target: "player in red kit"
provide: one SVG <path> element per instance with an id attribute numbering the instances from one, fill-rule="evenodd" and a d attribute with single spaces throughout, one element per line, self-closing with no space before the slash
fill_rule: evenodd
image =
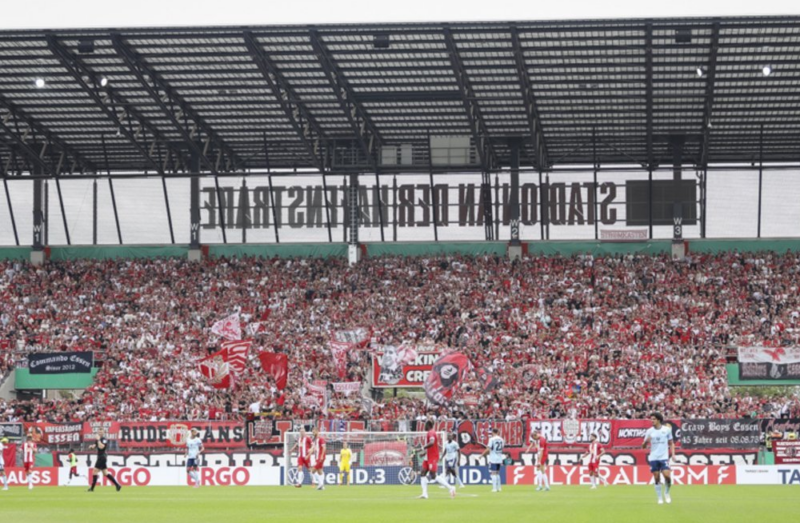
<path id="1" fill-rule="evenodd" d="M 536 451 L 536 478 L 535 476 L 536 491 L 544 490 L 549 491 L 550 487 L 546 469 L 548 457 L 548 442 L 537 428 L 531 433 L 530 443 L 526 451 L 529 452 L 533 447 Z"/>
<path id="2" fill-rule="evenodd" d="M 296 448 L 298 451 L 297 467 L 298 471 L 295 485 L 298 489 L 302 486 L 304 475 L 303 469 L 310 470 L 311 464 L 312 440 L 303 426 L 300 431 L 300 436 L 296 444 L 292 449 L 292 453 Z"/>
<path id="3" fill-rule="evenodd" d="M 28 435 L 24 444 L 23 445 L 23 459 L 24 469 L 29 489 L 33 490 L 33 480 L 32 473 L 35 461 L 35 457 L 37 450 L 37 444 L 33 441 L 31 436 Z"/>
<path id="4" fill-rule="evenodd" d="M 312 447 L 313 458 L 311 470 L 312 481 L 316 482 L 317 486 L 317 490 L 324 490 L 324 476 L 323 471 L 326 454 L 326 441 L 320 436 L 318 427 L 313 428 L 313 449 Z"/>
<path id="5" fill-rule="evenodd" d="M 437 476 L 439 457 L 439 443 L 437 435 L 433 427 L 433 421 L 428 420 L 425 425 L 426 434 L 424 446 L 422 450 L 426 453 L 426 458 L 422 465 L 421 477 L 420 481 L 422 489 L 422 495 L 418 498 L 423 499 L 428 499 L 428 482 L 435 482 L 448 489 L 451 497 L 455 497 L 456 491 L 454 486 L 449 485 L 445 475 Z"/>
<path id="6" fill-rule="evenodd" d="M 587 452 L 580 457 L 583 459 L 589 456 L 589 472 L 591 480 L 591 489 L 596 489 L 597 487 L 598 480 L 602 482 L 606 486 L 608 485 L 607 480 L 599 474 L 600 457 L 605 453 L 604 449 L 598 440 L 597 435 L 593 433 L 590 437 L 590 443 Z"/>

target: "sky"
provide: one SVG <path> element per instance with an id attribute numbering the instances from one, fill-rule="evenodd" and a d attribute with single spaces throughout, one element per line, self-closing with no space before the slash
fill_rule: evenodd
<path id="1" fill-rule="evenodd" d="M 699 16 L 800 15 L 800 2 L 783 0 L 558 0 L 395 0 L 111 0 L 0 0 L 0 30 L 161 26 L 318 24 L 333 23 L 481 21 L 622 18 Z"/>

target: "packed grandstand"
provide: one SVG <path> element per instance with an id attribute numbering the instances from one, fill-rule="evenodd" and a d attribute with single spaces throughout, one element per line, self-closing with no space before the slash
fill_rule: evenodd
<path id="1" fill-rule="evenodd" d="M 75 397 L 0 400 L 0 422 L 78 422 L 83 421 L 240 420 L 251 412 L 277 412 L 279 417 L 298 419 L 355 419 L 404 422 L 428 417 L 474 419 L 639 418 L 659 409 L 669 418 L 800 417 L 800 398 L 788 396 L 731 394 L 725 367 L 729 347 L 797 345 L 800 340 L 799 255 L 795 253 L 692 254 L 677 263 L 665 255 L 574 256 L 529 256 L 513 262 L 497 256 L 370 257 L 351 267 L 343 258 L 209 258 L 198 264 L 181 259 L 56 260 L 40 266 L 14 261 L 0 261 L 0 381 L 35 352 L 93 350 L 99 369 L 92 385 Z M 473 363 L 447 407 L 432 405 L 422 396 L 372 388 L 372 355 L 386 346 L 457 350 Z M 221 339 L 210 331 L 215 321 L 238 311 L 246 339 L 252 340 L 247 371 L 229 388 L 215 388 L 198 368 L 198 361 L 219 350 Z M 369 334 L 365 348 L 349 352 L 343 377 L 330 353 L 334 332 L 361 330 Z M 272 376 L 260 369 L 259 352 L 286 353 L 289 364 L 288 386 L 280 391 Z M 324 404 L 308 403 L 310 383 L 359 382 L 359 391 L 338 392 L 330 386 Z"/>

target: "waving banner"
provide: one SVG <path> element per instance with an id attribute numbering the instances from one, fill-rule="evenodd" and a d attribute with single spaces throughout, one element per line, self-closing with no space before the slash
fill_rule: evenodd
<path id="1" fill-rule="evenodd" d="M 430 402 L 440 405 L 447 404 L 452 397 L 455 389 L 464 378 L 471 365 L 470 360 L 464 354 L 457 352 L 452 352 L 437 359 L 426 379 L 424 385 L 426 396 Z"/>
<path id="2" fill-rule="evenodd" d="M 338 377 L 342 379 L 346 376 L 347 362 L 347 356 L 354 344 L 334 341 L 329 342 L 329 348 L 331 353 Z"/>
<path id="3" fill-rule="evenodd" d="M 356 329 L 344 331 L 334 331 L 332 337 L 335 342 L 354 345 L 353 349 L 364 348 L 369 342 L 371 333 L 369 329 L 361 328 L 356 328 Z"/>
<path id="4" fill-rule="evenodd" d="M 235 313 L 222 320 L 217 321 L 211 328 L 211 332 L 219 336 L 229 340 L 240 340 L 242 336 L 240 321 L 240 313 Z"/>
<path id="5" fill-rule="evenodd" d="M 288 374 L 288 358 L 286 354 L 282 353 L 277 353 L 261 352 L 258 356 L 260 362 L 263 370 L 274 378 L 278 389 L 283 391 L 286 387 Z"/>

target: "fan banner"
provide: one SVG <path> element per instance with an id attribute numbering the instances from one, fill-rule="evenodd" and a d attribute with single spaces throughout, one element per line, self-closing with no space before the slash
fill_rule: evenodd
<path id="1" fill-rule="evenodd" d="M 83 425 L 82 438 L 84 442 L 93 442 L 97 440 L 97 435 L 100 430 L 102 430 L 106 439 L 111 440 L 117 440 L 119 437 L 119 431 L 120 423 L 115 421 L 91 421 L 89 422 L 84 422 Z"/>
<path id="2" fill-rule="evenodd" d="M 637 420 L 627 419 L 622 420 L 614 420 L 612 424 L 612 435 L 610 445 L 615 448 L 641 448 L 644 440 L 645 432 L 652 427 L 652 421 L 645 419 Z M 681 420 L 669 420 L 664 423 L 672 428 L 672 436 L 676 446 L 680 447 L 680 434 Z"/>
<path id="3" fill-rule="evenodd" d="M 754 346 L 750 347 L 738 347 L 738 363 L 771 363 L 785 365 L 787 364 L 800 363 L 800 347 L 775 347 Z"/>
<path id="4" fill-rule="evenodd" d="M 472 366 L 468 357 L 461 353 L 457 352 L 452 352 L 440 357 L 434 363 L 432 369 L 425 380 L 424 385 L 427 399 L 432 403 L 439 405 L 443 405 L 449 403 L 456 388 L 462 381 L 468 371 Z"/>
<path id="5" fill-rule="evenodd" d="M 59 352 L 57 353 L 32 353 L 28 355 L 28 367 L 30 375 L 47 374 L 91 373 L 93 365 L 93 352 Z"/>
<path id="6" fill-rule="evenodd" d="M 0 439 L 7 438 L 11 441 L 21 441 L 24 435 L 24 431 L 22 423 L 0 423 Z"/>
<path id="7" fill-rule="evenodd" d="M 596 434 L 600 443 L 607 446 L 611 443 L 612 429 L 614 421 L 597 419 L 557 419 L 555 420 L 528 420 L 528 429 L 527 433 L 528 439 L 534 430 L 539 430 L 541 434 L 550 444 L 563 445 L 589 445 L 591 434 Z"/>
<path id="8" fill-rule="evenodd" d="M 342 382 L 332 383 L 334 392 L 338 393 L 342 393 L 349 396 L 352 393 L 356 393 L 360 390 L 361 384 L 360 380 L 354 382 Z"/>
<path id="9" fill-rule="evenodd" d="M 782 364 L 777 363 L 755 362 L 738 363 L 739 371 L 739 377 L 741 381 L 754 380 L 766 380 L 775 381 L 777 386 L 781 384 L 777 382 L 787 380 L 800 380 L 800 363 Z"/>
<path id="10" fill-rule="evenodd" d="M 205 448 L 223 449 L 228 448 L 242 448 L 246 447 L 244 424 L 240 422 L 206 422 L 184 421 L 172 421 L 170 422 L 123 422 L 119 424 L 119 436 L 118 440 L 120 448 L 179 447 L 185 447 L 191 428 L 197 428 Z"/>
<path id="11" fill-rule="evenodd" d="M 773 442 L 773 446 L 775 461 L 776 464 L 787 464 L 800 465 L 800 441 L 795 440 L 791 441 L 784 441 L 782 440 Z"/>
<path id="12" fill-rule="evenodd" d="M 694 419 L 690 420 L 682 420 L 681 433 L 682 446 L 687 449 L 700 448 L 758 448 L 760 443 L 760 420 L 748 419 L 737 420 L 723 419 Z"/>
<path id="13" fill-rule="evenodd" d="M 212 333 L 229 340 L 240 340 L 242 336 L 240 321 L 240 313 L 235 313 L 213 324 L 211 328 Z"/>
<path id="14" fill-rule="evenodd" d="M 57 445 L 80 444 L 82 440 L 83 427 L 83 423 L 79 422 L 75 423 L 53 423 L 43 422 L 29 423 L 25 422 L 24 426 L 26 434 L 30 435 L 36 444 L 51 445 Z"/>
<path id="15" fill-rule="evenodd" d="M 425 381 L 439 356 L 439 351 L 428 345 L 417 346 L 403 345 L 399 347 L 387 345 L 379 348 L 372 356 L 373 368 L 372 376 L 373 386 L 377 388 L 395 387 L 400 388 L 418 388 L 424 386 Z"/>

